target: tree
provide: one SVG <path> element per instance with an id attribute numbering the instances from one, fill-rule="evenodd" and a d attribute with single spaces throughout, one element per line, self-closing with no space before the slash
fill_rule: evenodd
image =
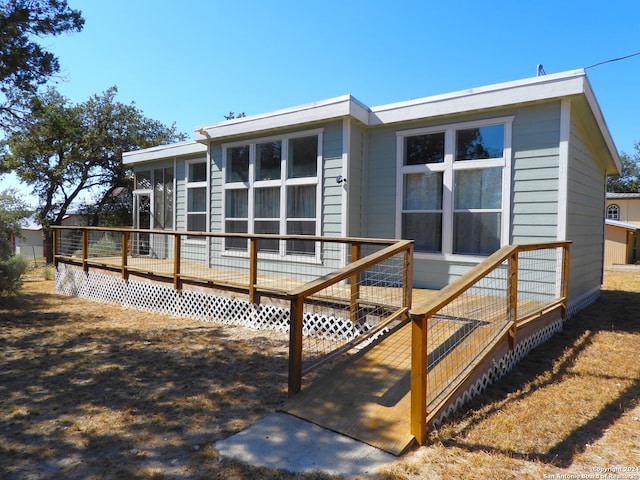
<path id="1" fill-rule="evenodd" d="M 26 271 L 27 263 L 24 258 L 14 255 L 13 242 L 15 238 L 20 236 L 20 221 L 29 216 L 30 212 L 26 204 L 19 198 L 18 193 L 15 189 L 9 189 L 0 192 L 0 295 L 8 293 L 15 293 L 21 284 L 21 276 Z"/>
<path id="2" fill-rule="evenodd" d="M 223 115 L 226 120 L 230 120 L 238 118 L 242 118 L 246 117 L 245 113 L 243 112 L 236 114 L 232 111 L 227 114 L 228 115 Z"/>
<path id="3" fill-rule="evenodd" d="M 620 176 L 611 176 L 607 178 L 607 191 L 621 193 L 634 193 L 640 191 L 640 142 L 635 142 L 634 146 L 635 150 L 634 154 L 630 155 L 623 152 L 620 156 L 622 170 Z"/>
<path id="4" fill-rule="evenodd" d="M 36 38 L 71 31 L 81 31 L 84 25 L 84 21 L 79 10 L 73 10 L 68 7 L 66 0 L 0 0 L 0 62 L 0 126 L 5 128 L 15 122 L 25 110 L 25 103 L 30 95 L 36 92 L 37 88 L 60 70 L 59 61 L 52 53 L 45 50 L 35 41 Z"/>
<path id="5" fill-rule="evenodd" d="M 114 190 L 122 187 L 131 188 L 131 176 L 122 162 L 123 152 L 185 140 L 187 135 L 176 132 L 175 124 L 167 127 L 158 121 L 147 118 L 134 104 L 126 105 L 116 101 L 117 87 L 112 87 L 100 95 L 95 95 L 84 103 L 73 105 L 55 90 L 50 88 L 42 97 L 32 97 L 29 113 L 19 127 L 5 141 L 4 155 L 0 159 L 0 172 L 13 171 L 25 183 L 31 185 L 40 202 L 36 215 L 50 244 L 50 225 L 60 225 L 72 205 L 76 205 L 82 196 L 97 193 L 101 199 L 109 197 Z M 100 206 L 109 203 L 101 200 L 96 203 L 99 214 Z"/>

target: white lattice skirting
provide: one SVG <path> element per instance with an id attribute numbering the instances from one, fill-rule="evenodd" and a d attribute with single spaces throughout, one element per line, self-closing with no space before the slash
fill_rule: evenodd
<path id="1" fill-rule="evenodd" d="M 126 280 L 111 274 L 92 271 L 86 274 L 80 268 L 59 264 L 56 273 L 56 291 L 66 295 L 89 299 L 99 302 L 117 305 L 123 308 L 138 310 L 180 318 L 188 318 L 228 325 L 234 325 L 259 330 L 289 331 L 290 317 L 289 309 L 281 306 L 264 304 L 256 305 L 240 298 L 219 296 L 193 290 L 176 290 L 171 286 L 148 281 Z M 364 333 L 373 327 L 367 323 L 355 324 L 348 319 L 305 311 L 303 321 L 303 336 L 344 343 Z"/>

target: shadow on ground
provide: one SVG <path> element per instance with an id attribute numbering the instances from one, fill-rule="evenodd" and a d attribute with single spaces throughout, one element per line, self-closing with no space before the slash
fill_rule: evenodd
<path id="1" fill-rule="evenodd" d="M 42 293 L 27 292 L 16 298 L 3 298 L 0 309 L 0 477 L 7 479 L 52 478 L 80 479 L 249 478 L 335 478 L 323 474 L 295 475 L 279 471 L 254 468 L 219 458 L 212 444 L 241 430 L 277 408 L 286 398 L 287 357 L 281 341 L 257 331 L 252 338 L 240 340 L 229 338 L 229 328 L 201 322 L 188 321 L 186 326 L 164 328 L 154 316 Z M 118 327 L 112 319 L 121 314 L 126 320 L 155 321 L 153 328 Z M 76 309 L 56 311 L 55 302 L 62 302 Z"/>
<path id="2" fill-rule="evenodd" d="M 577 455 L 584 452 L 587 447 L 603 437 L 604 433 L 627 411 L 635 408 L 640 397 L 640 380 L 636 371 L 632 376 L 594 375 L 594 381 L 613 381 L 627 384 L 626 388 L 621 388 L 612 399 L 604 404 L 593 415 L 587 415 L 581 423 L 569 433 L 543 451 L 530 452 L 498 447 L 490 442 L 475 442 L 466 440 L 467 434 L 489 417 L 500 415 L 513 404 L 523 400 L 550 385 L 557 384 L 572 376 L 577 363 L 601 332 L 640 334 L 640 293 L 612 290 L 604 290 L 597 301 L 566 322 L 562 331 L 529 353 L 513 370 L 487 389 L 484 394 L 474 400 L 451 421 L 465 425 L 456 432 L 455 438 L 443 440 L 444 446 L 456 446 L 471 451 L 481 451 L 501 454 L 530 461 L 537 461 L 563 468 L 569 467 Z M 482 415 L 468 416 L 468 410 L 482 411 Z M 604 358 L 603 363 L 619 361 L 613 358 Z M 521 429 L 527 429 L 528 425 L 520 425 Z M 566 402 L 571 402 L 572 398 L 566 398 Z"/>

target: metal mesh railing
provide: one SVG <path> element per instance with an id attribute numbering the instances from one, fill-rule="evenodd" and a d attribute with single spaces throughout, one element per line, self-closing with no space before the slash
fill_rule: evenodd
<path id="1" fill-rule="evenodd" d="M 414 307 L 410 313 L 414 323 L 412 369 L 412 432 L 421 443 L 425 439 L 427 411 L 436 411 L 449 401 L 466 379 L 470 377 L 498 342 L 508 340 L 509 348 L 514 349 L 518 339 L 518 328 L 531 319 L 536 318 L 546 310 L 558 307 L 565 308 L 568 277 L 568 256 L 569 242 L 556 242 L 544 244 L 504 247 L 458 280 L 441 291 L 437 298 Z"/>
<path id="2" fill-rule="evenodd" d="M 81 227 L 60 227 L 55 229 L 55 261 L 79 265 L 88 275 L 90 269 L 104 269 L 120 272 L 124 280 L 152 277 L 172 281 L 174 290 L 182 290 L 186 283 L 211 287 L 217 297 L 191 296 L 198 301 L 193 308 L 185 304 L 187 297 L 163 293 L 164 305 L 158 305 L 157 298 L 148 298 L 151 310 L 189 315 L 183 312 L 195 311 L 198 317 L 256 328 L 286 331 L 299 339 L 291 349 L 295 365 L 290 364 L 290 375 L 295 377 L 293 392 L 299 390 L 301 375 L 329 358 L 377 335 L 381 335 L 396 322 L 408 316 L 411 281 L 412 241 L 294 236 L 278 236 Z M 118 293 L 117 298 L 126 297 L 134 308 L 144 308 L 146 296 L 138 292 L 152 292 L 148 286 L 120 282 L 113 290 L 131 287 L 135 290 L 126 295 Z M 99 298 L 97 291 L 105 285 L 106 279 L 102 277 L 100 287 L 86 286 L 93 298 Z M 105 293 L 105 297 L 114 298 L 113 294 Z M 89 281 L 98 277 L 87 275 Z"/>

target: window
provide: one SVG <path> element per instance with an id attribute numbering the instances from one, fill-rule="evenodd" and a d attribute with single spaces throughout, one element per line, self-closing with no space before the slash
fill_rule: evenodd
<path id="1" fill-rule="evenodd" d="M 277 234 L 282 235 L 317 235 L 319 226 L 320 158 L 321 132 L 313 131 L 298 135 L 258 140 L 241 144 L 232 144 L 223 146 L 224 172 L 224 226 L 227 233 Z M 316 252 L 314 241 L 292 240 L 284 242 L 273 240 L 261 240 L 258 244 L 259 252 L 264 254 L 313 256 Z M 247 251 L 246 239 L 226 238 L 225 247 L 228 251 Z"/>
<path id="2" fill-rule="evenodd" d="M 186 164 L 187 171 L 186 182 L 187 204 L 187 221 L 186 230 L 191 232 L 198 231 L 206 231 L 207 224 L 206 220 L 207 216 L 207 167 L 206 162 L 192 162 Z"/>
<path id="3" fill-rule="evenodd" d="M 613 220 L 620 220 L 620 210 L 619 206 L 615 204 L 612 204 L 607 207 L 606 219 Z"/>
<path id="4" fill-rule="evenodd" d="M 146 197 L 140 202 L 144 202 L 145 211 L 138 213 L 143 213 L 149 216 L 145 222 L 146 228 L 163 229 L 170 230 L 174 228 L 174 171 L 173 167 L 168 167 L 135 172 L 135 191 L 140 198 Z M 153 200 L 153 205 L 145 203 L 150 201 Z"/>
<path id="5" fill-rule="evenodd" d="M 474 124 L 462 124 L 439 128 L 398 132 L 398 146 L 400 169 L 398 184 L 400 213 L 398 230 L 401 237 L 415 240 L 415 252 L 469 255 L 488 255 L 500 248 L 504 235 L 505 208 L 502 201 L 509 196 L 503 193 L 505 173 L 509 168 L 511 117 Z"/>
<path id="6" fill-rule="evenodd" d="M 172 230 L 173 228 L 173 193 L 174 195 L 173 186 L 174 179 L 173 176 L 173 167 L 166 168 L 154 169 L 153 173 L 154 183 L 154 228 Z"/>

